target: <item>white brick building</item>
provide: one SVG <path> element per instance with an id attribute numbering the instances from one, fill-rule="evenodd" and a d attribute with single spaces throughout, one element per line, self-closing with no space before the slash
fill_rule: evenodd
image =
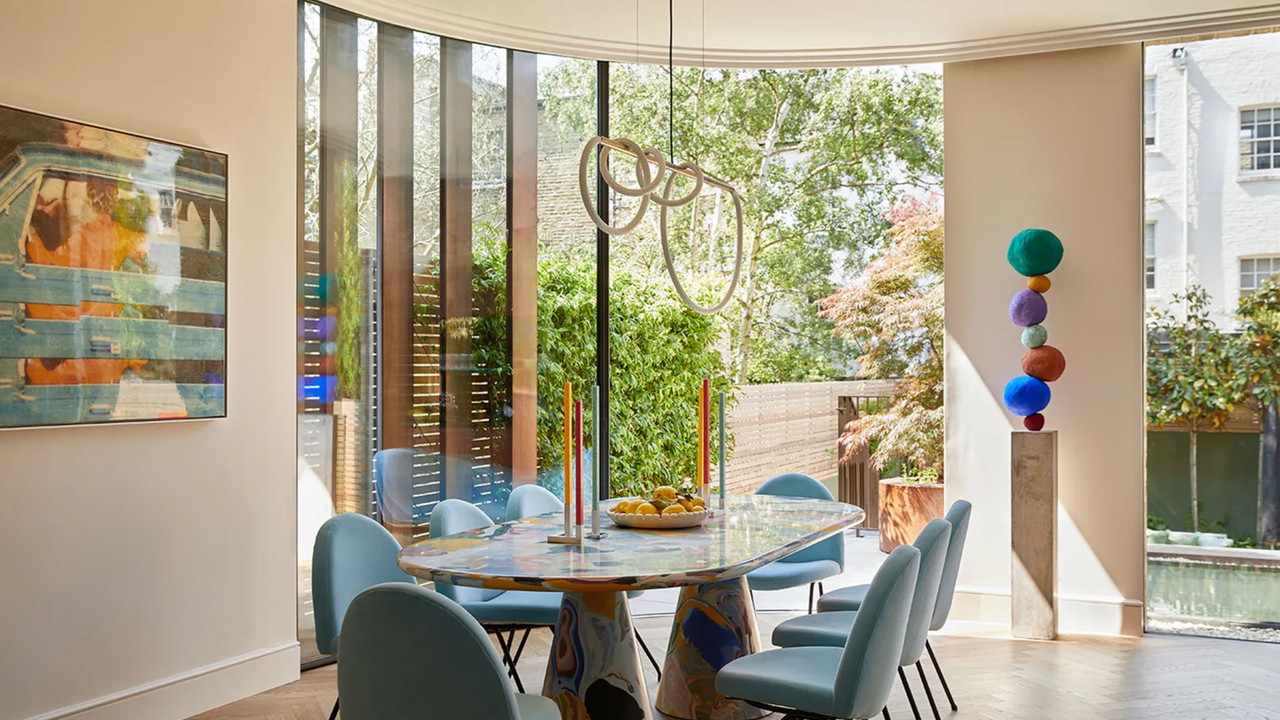
<path id="1" fill-rule="evenodd" d="M 1172 295 L 1190 284 L 1201 284 L 1212 296 L 1215 320 L 1225 327 L 1236 327 L 1232 315 L 1243 292 L 1280 270 L 1280 32 L 1147 47 L 1145 68 L 1146 218 L 1144 245 L 1147 258 L 1147 305 L 1169 308 Z"/>

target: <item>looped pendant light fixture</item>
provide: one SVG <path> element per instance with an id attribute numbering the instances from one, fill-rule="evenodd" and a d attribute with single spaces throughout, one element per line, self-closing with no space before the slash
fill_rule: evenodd
<path id="1" fill-rule="evenodd" d="M 727 306 L 732 298 L 740 278 L 743 255 L 744 233 L 744 213 L 742 199 L 733 186 L 706 174 L 695 162 L 676 162 L 655 148 L 643 148 L 637 143 L 627 138 L 609 138 L 597 135 L 587 142 L 581 156 L 579 171 L 579 189 L 587 214 L 600 230 L 611 236 L 622 236 L 634 230 L 643 219 L 651 201 L 660 206 L 660 239 L 665 265 L 676 292 L 686 306 L 695 312 L 708 315 L 717 313 Z M 704 307 L 689 297 L 678 277 L 670 251 L 667 225 L 669 209 L 689 204 L 700 195 L 707 184 L 729 194 L 734 201 L 737 225 L 735 262 L 731 281 L 723 297 L 711 307 Z M 639 198 L 639 204 L 632 218 L 626 224 L 618 226 L 609 225 L 598 213 L 591 197 L 588 183 L 590 158 L 599 146 L 598 172 L 608 187 L 624 197 Z M 635 187 L 624 185 L 615 178 L 610 169 L 610 156 L 613 151 L 623 152 L 635 159 Z M 669 150 L 674 156 L 674 68 L 669 64 L 671 82 L 670 96 Z M 694 187 L 683 197 L 671 197 L 677 175 L 683 175 L 694 180 Z M 671 33 L 669 37 L 669 63 L 673 52 L 673 9 Z"/>
<path id="2" fill-rule="evenodd" d="M 625 235 L 637 227 L 645 215 L 651 200 L 660 206 L 660 239 L 665 265 L 677 294 L 688 308 L 701 314 L 716 314 L 729 304 L 739 282 L 743 256 L 744 234 L 744 213 L 742 199 L 734 187 L 715 178 L 707 176 L 697 164 L 689 162 L 669 163 L 660 151 L 654 148 L 642 148 L 630 139 L 595 136 L 586 143 L 580 160 L 579 175 L 580 193 L 588 215 L 599 229 L 613 237 Z M 689 297 L 678 277 L 670 250 L 667 227 L 669 210 L 692 202 L 708 184 L 728 193 L 733 198 L 736 214 L 736 247 L 734 268 L 729 286 L 720 301 L 710 307 L 702 306 Z M 641 198 L 632 218 L 625 225 L 615 226 L 608 224 L 597 212 L 589 190 L 590 159 L 597 146 L 601 146 L 598 171 L 608 187 L 624 196 Z M 638 187 L 628 187 L 619 182 L 610 172 L 609 159 L 612 150 L 626 153 L 636 158 L 635 179 Z M 670 197 L 678 174 L 694 179 L 694 188 L 683 197 Z M 656 173 L 650 170 L 650 163 L 657 167 Z M 656 188 L 665 181 L 660 194 Z"/>

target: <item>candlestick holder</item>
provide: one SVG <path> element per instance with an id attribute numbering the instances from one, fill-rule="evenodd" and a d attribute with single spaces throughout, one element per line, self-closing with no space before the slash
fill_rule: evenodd
<path id="1" fill-rule="evenodd" d="M 573 535 L 553 535 L 547 536 L 547 542 L 554 544 L 579 545 L 583 545 L 583 526 L 578 525 Z"/>
<path id="2" fill-rule="evenodd" d="M 585 537 L 591 540 L 600 540 L 607 537 L 608 533 L 600 530 L 596 530 L 586 534 Z"/>

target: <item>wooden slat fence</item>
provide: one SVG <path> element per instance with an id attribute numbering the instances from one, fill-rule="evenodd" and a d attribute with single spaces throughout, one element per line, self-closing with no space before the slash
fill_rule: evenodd
<path id="1" fill-rule="evenodd" d="M 769 477 L 785 472 L 801 472 L 825 481 L 834 479 L 837 474 L 838 398 L 842 396 L 880 397 L 891 395 L 895 384 L 892 380 L 815 382 L 743 386 L 740 391 L 738 404 L 728 411 L 727 425 L 735 439 L 727 469 L 729 494 L 749 494 Z"/>

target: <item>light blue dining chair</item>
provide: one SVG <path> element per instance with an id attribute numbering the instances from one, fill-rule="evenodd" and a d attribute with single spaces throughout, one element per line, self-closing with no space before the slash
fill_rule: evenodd
<path id="1" fill-rule="evenodd" d="M 469 587 L 437 582 L 435 586 L 437 591 L 459 604 L 497 638 L 518 690 L 523 693 L 523 685 L 516 666 L 532 629 L 542 627 L 551 628 L 557 623 L 563 594 L 556 592 L 532 591 L 509 591 Z M 455 498 L 439 502 L 432 511 L 429 532 L 432 539 L 492 526 L 494 522 L 486 513 L 470 503 Z M 519 629 L 524 631 L 518 647 L 515 646 L 515 634 Z"/>
<path id="2" fill-rule="evenodd" d="M 798 647 L 770 650 L 745 656 L 727 664 L 716 674 L 716 690 L 725 696 L 742 700 L 762 709 L 780 712 L 789 717 L 817 720 L 854 718 L 864 720 L 879 714 L 890 720 L 887 705 L 903 648 L 911 603 L 919 573 L 920 551 L 913 546 L 901 546 L 892 552 L 877 572 L 866 597 L 864 607 L 840 647 Z"/>
<path id="3" fill-rule="evenodd" d="M 534 484 L 525 484 L 517 487 L 512 490 L 509 497 L 505 515 L 508 522 L 553 513 L 562 513 L 564 508 L 564 501 L 542 486 Z"/>
<path id="4" fill-rule="evenodd" d="M 947 555 L 951 528 L 946 520 L 937 519 L 930 522 L 920 533 L 913 545 L 920 551 L 920 565 L 915 594 L 910 602 L 910 611 L 899 669 L 899 676 L 916 720 L 920 720 L 920 714 L 903 668 L 915 665 L 935 717 L 938 718 L 938 711 L 920 661 L 925 645 L 936 602 Z M 772 638 L 775 645 L 782 647 L 811 646 L 841 646 L 862 610 L 822 610 L 818 614 L 798 617 L 784 622 L 775 628 Z"/>
<path id="5" fill-rule="evenodd" d="M 316 641 L 319 652 L 329 655 L 338 654 L 345 616 L 354 598 L 368 588 L 383 583 L 394 582 L 417 585 L 414 578 L 401 570 L 396 562 L 401 547 L 389 531 L 367 516 L 350 513 L 333 516 L 321 526 L 314 542 L 311 579 Z M 337 716 L 340 703 L 336 700 L 329 720 Z"/>
<path id="6" fill-rule="evenodd" d="M 952 504 L 945 516 L 952 528 L 937 598 L 929 630 L 934 631 L 940 630 L 947 622 L 952 605 L 973 505 L 967 500 L 959 499 Z M 818 603 L 819 612 L 858 609 L 869 585 L 858 585 L 833 591 L 825 595 Z M 953 711 L 958 708 L 930 642 L 926 639 L 925 648 Z"/>
<path id="7" fill-rule="evenodd" d="M 845 566 L 845 551 L 843 533 L 833 536 L 747 574 L 748 587 L 752 590 L 780 590 L 809 585 L 808 612 L 813 613 L 815 584 L 822 596 L 822 580 L 842 574 Z M 796 473 L 786 473 L 769 479 L 754 492 L 758 495 L 788 496 L 833 501 L 831 493 L 821 482 L 807 475 Z"/>
<path id="8" fill-rule="evenodd" d="M 409 720 L 415 718 L 483 718 L 487 720 L 561 720 L 556 703 L 541 696 L 517 694 L 505 678 L 502 662 L 482 628 L 472 616 L 448 598 L 415 585 L 394 583 L 375 586 L 356 597 L 348 610 L 342 651 L 338 664 L 338 688 L 344 701 L 343 720 Z"/>
<path id="9" fill-rule="evenodd" d="M 564 502 L 541 485 L 527 484 L 515 488 L 509 497 L 506 516 L 508 522 L 546 514 L 563 512 Z M 635 634 L 641 648 L 657 672 L 658 678 L 661 679 L 661 666 L 647 645 L 637 628 Z M 628 598 L 633 599 L 644 594 L 644 590 L 633 590 L 627 592 Z"/>
<path id="10" fill-rule="evenodd" d="M 427 514 L 414 506 L 412 494 L 414 466 L 426 467 L 430 456 L 417 448 L 387 448 L 376 452 L 373 458 L 372 473 L 380 520 L 385 523 L 406 524 L 424 524 L 428 519 Z"/>

